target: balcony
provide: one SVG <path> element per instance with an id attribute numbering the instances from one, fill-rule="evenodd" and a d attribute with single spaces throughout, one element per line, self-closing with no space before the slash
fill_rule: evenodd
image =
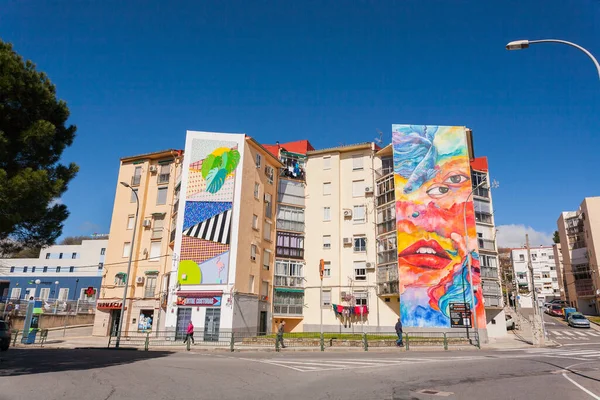
<path id="1" fill-rule="evenodd" d="M 487 213 L 483 212 L 475 212 L 475 214 L 476 222 L 481 223 L 489 224 L 493 224 L 492 214 Z"/>
<path id="2" fill-rule="evenodd" d="M 304 277 L 293 276 L 279 275 L 275 275 L 275 279 L 274 286 L 279 287 L 287 287 L 304 288 Z"/>
<path id="3" fill-rule="evenodd" d="M 277 229 L 281 230 L 285 230 L 297 232 L 304 232 L 305 224 L 304 222 L 296 221 L 289 220 L 277 219 L 276 224 Z"/>
<path id="4" fill-rule="evenodd" d="M 277 246 L 276 249 L 276 255 L 279 257 L 285 257 L 299 259 L 303 259 L 304 257 L 304 249 L 300 248 L 287 247 L 281 246 Z"/>
<path id="5" fill-rule="evenodd" d="M 131 180 L 131 186 L 139 186 L 141 182 L 141 175 L 134 175 Z"/>
<path id="6" fill-rule="evenodd" d="M 480 250 L 495 251 L 496 251 L 495 241 L 493 240 L 488 239 L 478 238 L 478 245 Z"/>
<path id="7" fill-rule="evenodd" d="M 393 173 L 393 166 L 386 166 L 375 170 L 377 179 L 381 178 Z"/>
<path id="8" fill-rule="evenodd" d="M 485 307 L 502 307 L 502 296 L 496 295 L 486 295 L 484 292 L 484 299 Z"/>
<path id="9" fill-rule="evenodd" d="M 498 268 L 482 267 L 480 276 L 483 278 L 499 279 L 498 272 Z"/>
<path id="10" fill-rule="evenodd" d="M 378 265 L 385 264 L 398 261 L 397 260 L 397 249 L 390 249 L 392 250 L 380 251 L 377 254 L 377 263 Z"/>
<path id="11" fill-rule="evenodd" d="M 381 194 L 376 197 L 377 206 L 381 206 L 390 202 L 395 201 L 395 195 L 393 190 L 388 192 Z"/>
<path id="12" fill-rule="evenodd" d="M 274 315 L 295 316 L 302 317 L 304 305 L 304 292 L 291 289 L 277 289 L 274 291 L 273 310 Z"/>
<path id="13" fill-rule="evenodd" d="M 277 304 L 273 304 L 273 311 L 274 315 L 293 316 L 301 317 L 303 314 L 303 305 L 291 305 Z"/>
<path id="14" fill-rule="evenodd" d="M 162 174 L 158 174 L 158 184 L 165 184 L 169 182 L 170 178 L 170 173 L 160 173 Z"/>
<path id="15" fill-rule="evenodd" d="M 589 296 L 594 296 L 594 291 L 592 279 L 577 279 L 575 282 L 575 287 L 577 295 L 582 297 Z"/>
<path id="16" fill-rule="evenodd" d="M 177 201 L 174 203 L 173 208 L 173 214 L 176 214 L 178 211 L 179 206 L 180 202 L 178 198 Z"/>
<path id="17" fill-rule="evenodd" d="M 377 267 L 377 280 L 378 294 L 381 296 L 399 295 L 398 268 L 397 264 L 396 263 L 384 266 Z"/>
<path id="18" fill-rule="evenodd" d="M 176 229 L 174 229 L 170 234 L 170 243 L 173 242 L 174 242 L 176 234 Z"/>
<path id="19" fill-rule="evenodd" d="M 397 281 L 391 281 L 389 282 L 377 283 L 378 293 L 379 297 L 380 296 L 392 297 L 399 296 L 399 282 Z"/>
<path id="20" fill-rule="evenodd" d="M 484 198 L 489 198 L 489 188 L 479 187 L 474 190 L 473 194 L 476 196 Z"/>
<path id="21" fill-rule="evenodd" d="M 391 220 L 380 223 L 377 224 L 377 235 L 386 234 L 384 233 L 390 232 L 396 229 L 396 222 L 394 218 L 393 220 Z"/>
<path id="22" fill-rule="evenodd" d="M 486 282 L 482 282 L 482 286 L 483 296 L 486 297 L 495 297 L 502 296 L 502 292 L 500 287 L 498 283 L 496 282 L 488 281 L 484 281 Z"/>

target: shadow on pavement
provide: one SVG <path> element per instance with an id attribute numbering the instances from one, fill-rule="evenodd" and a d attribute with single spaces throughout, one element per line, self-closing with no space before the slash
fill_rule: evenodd
<path id="1" fill-rule="evenodd" d="M 12 349 L 0 355 L 0 377 L 16 376 L 52 372 L 61 372 L 75 370 L 83 370 L 100 368 L 133 363 L 146 360 L 165 357 L 173 353 L 165 351 L 153 351 L 149 352 L 132 349 L 45 349 Z"/>

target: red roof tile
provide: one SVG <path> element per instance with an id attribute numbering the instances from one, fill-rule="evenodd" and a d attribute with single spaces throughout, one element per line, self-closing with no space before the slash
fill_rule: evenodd
<path id="1" fill-rule="evenodd" d="M 308 140 L 300 140 L 296 141 L 272 145 L 263 145 L 267 150 L 277 157 L 279 156 L 279 150 L 280 148 L 286 151 L 294 153 L 306 155 L 308 151 L 315 150 Z"/>

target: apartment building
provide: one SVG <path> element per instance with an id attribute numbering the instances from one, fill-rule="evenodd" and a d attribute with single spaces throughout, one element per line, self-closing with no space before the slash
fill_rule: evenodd
<path id="1" fill-rule="evenodd" d="M 563 261 L 562 248 L 560 243 L 556 243 L 552 245 L 553 250 L 554 258 L 557 275 L 559 285 L 560 295 L 561 300 L 568 301 L 566 302 L 570 303 L 570 299 L 568 295 L 567 286 L 566 276 Z"/>
<path id="2" fill-rule="evenodd" d="M 305 278 L 304 273 L 306 266 L 304 258 L 305 250 L 305 226 L 306 170 L 307 152 L 314 150 L 311 144 L 306 140 L 272 145 L 265 145 L 265 148 L 279 159 L 283 165 L 277 172 L 279 176 L 277 195 L 275 267 L 273 290 L 273 331 L 282 321 L 286 321 L 285 330 L 291 332 L 302 331 L 305 299 Z"/>
<path id="3" fill-rule="evenodd" d="M 566 291 L 570 304 L 581 312 L 588 315 L 599 315 L 600 309 L 600 278 L 598 265 L 600 245 L 600 197 L 589 197 L 584 199 L 577 211 L 562 212 L 557 222 L 563 260 L 564 279 L 566 287 Z"/>
<path id="4" fill-rule="evenodd" d="M 42 300 L 50 300 L 57 299 L 61 301 L 78 300 L 94 302 L 100 289 L 108 240 L 104 239 L 84 240 L 78 245 L 54 245 L 41 250 L 38 258 L 31 259 L 21 258 L 0 259 L 0 280 L 7 282 L 0 294 L 0 301 L 13 300 L 27 300 L 32 297 Z"/>
<path id="5" fill-rule="evenodd" d="M 272 326 L 273 277 L 276 248 L 275 231 L 277 187 L 282 163 L 254 139 L 243 134 L 233 134 L 187 131 L 185 154 L 174 235 L 175 239 L 165 329 L 184 336 L 189 321 L 193 322 L 197 332 L 203 332 L 204 341 L 218 340 L 222 332 L 269 332 Z"/>
<path id="6" fill-rule="evenodd" d="M 553 246 L 542 246 L 540 247 L 534 247 L 530 249 L 531 259 L 531 264 L 533 268 L 533 281 L 538 301 L 542 304 L 547 301 L 560 297 L 560 288 Z M 519 301 L 519 307 L 529 308 L 533 307 L 531 276 L 528 266 L 527 252 L 526 248 L 511 249 L 511 259 L 518 287 L 520 288 Z"/>
<path id="7" fill-rule="evenodd" d="M 106 256 L 93 331 L 93 335 L 106 336 L 117 331 L 119 324 L 124 291 L 126 291 L 125 313 L 122 327 L 124 335 L 140 331 L 163 330 L 165 326 L 167 303 L 167 291 L 172 261 L 172 249 L 170 245 L 170 225 L 182 159 L 182 151 L 169 150 L 122 158 L 116 182 L 116 190 Z M 131 272 L 127 274 L 128 260 L 132 253 Z M 136 225 L 136 209 L 138 214 Z"/>
<path id="8" fill-rule="evenodd" d="M 399 314 L 398 296 L 380 296 L 377 290 L 376 261 L 376 241 L 375 170 L 381 169 L 381 160 L 375 155 L 379 148 L 375 143 L 362 143 L 308 152 L 306 190 L 306 270 L 304 331 L 319 331 L 322 321 L 324 330 L 336 332 L 392 331 Z M 323 288 L 320 293 L 319 265 L 321 258 L 324 262 Z"/>

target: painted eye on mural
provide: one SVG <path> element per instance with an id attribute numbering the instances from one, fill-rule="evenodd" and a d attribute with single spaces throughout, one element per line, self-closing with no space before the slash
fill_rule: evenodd
<path id="1" fill-rule="evenodd" d="M 443 196 L 448 193 L 450 189 L 446 186 L 440 185 L 436 186 L 434 186 L 428 189 L 426 193 L 431 197 L 436 198 L 442 197 Z"/>
<path id="2" fill-rule="evenodd" d="M 458 185 L 463 183 L 467 181 L 468 177 L 462 174 L 458 173 L 453 173 L 455 174 L 450 174 L 444 181 L 445 184 L 454 185 Z"/>

